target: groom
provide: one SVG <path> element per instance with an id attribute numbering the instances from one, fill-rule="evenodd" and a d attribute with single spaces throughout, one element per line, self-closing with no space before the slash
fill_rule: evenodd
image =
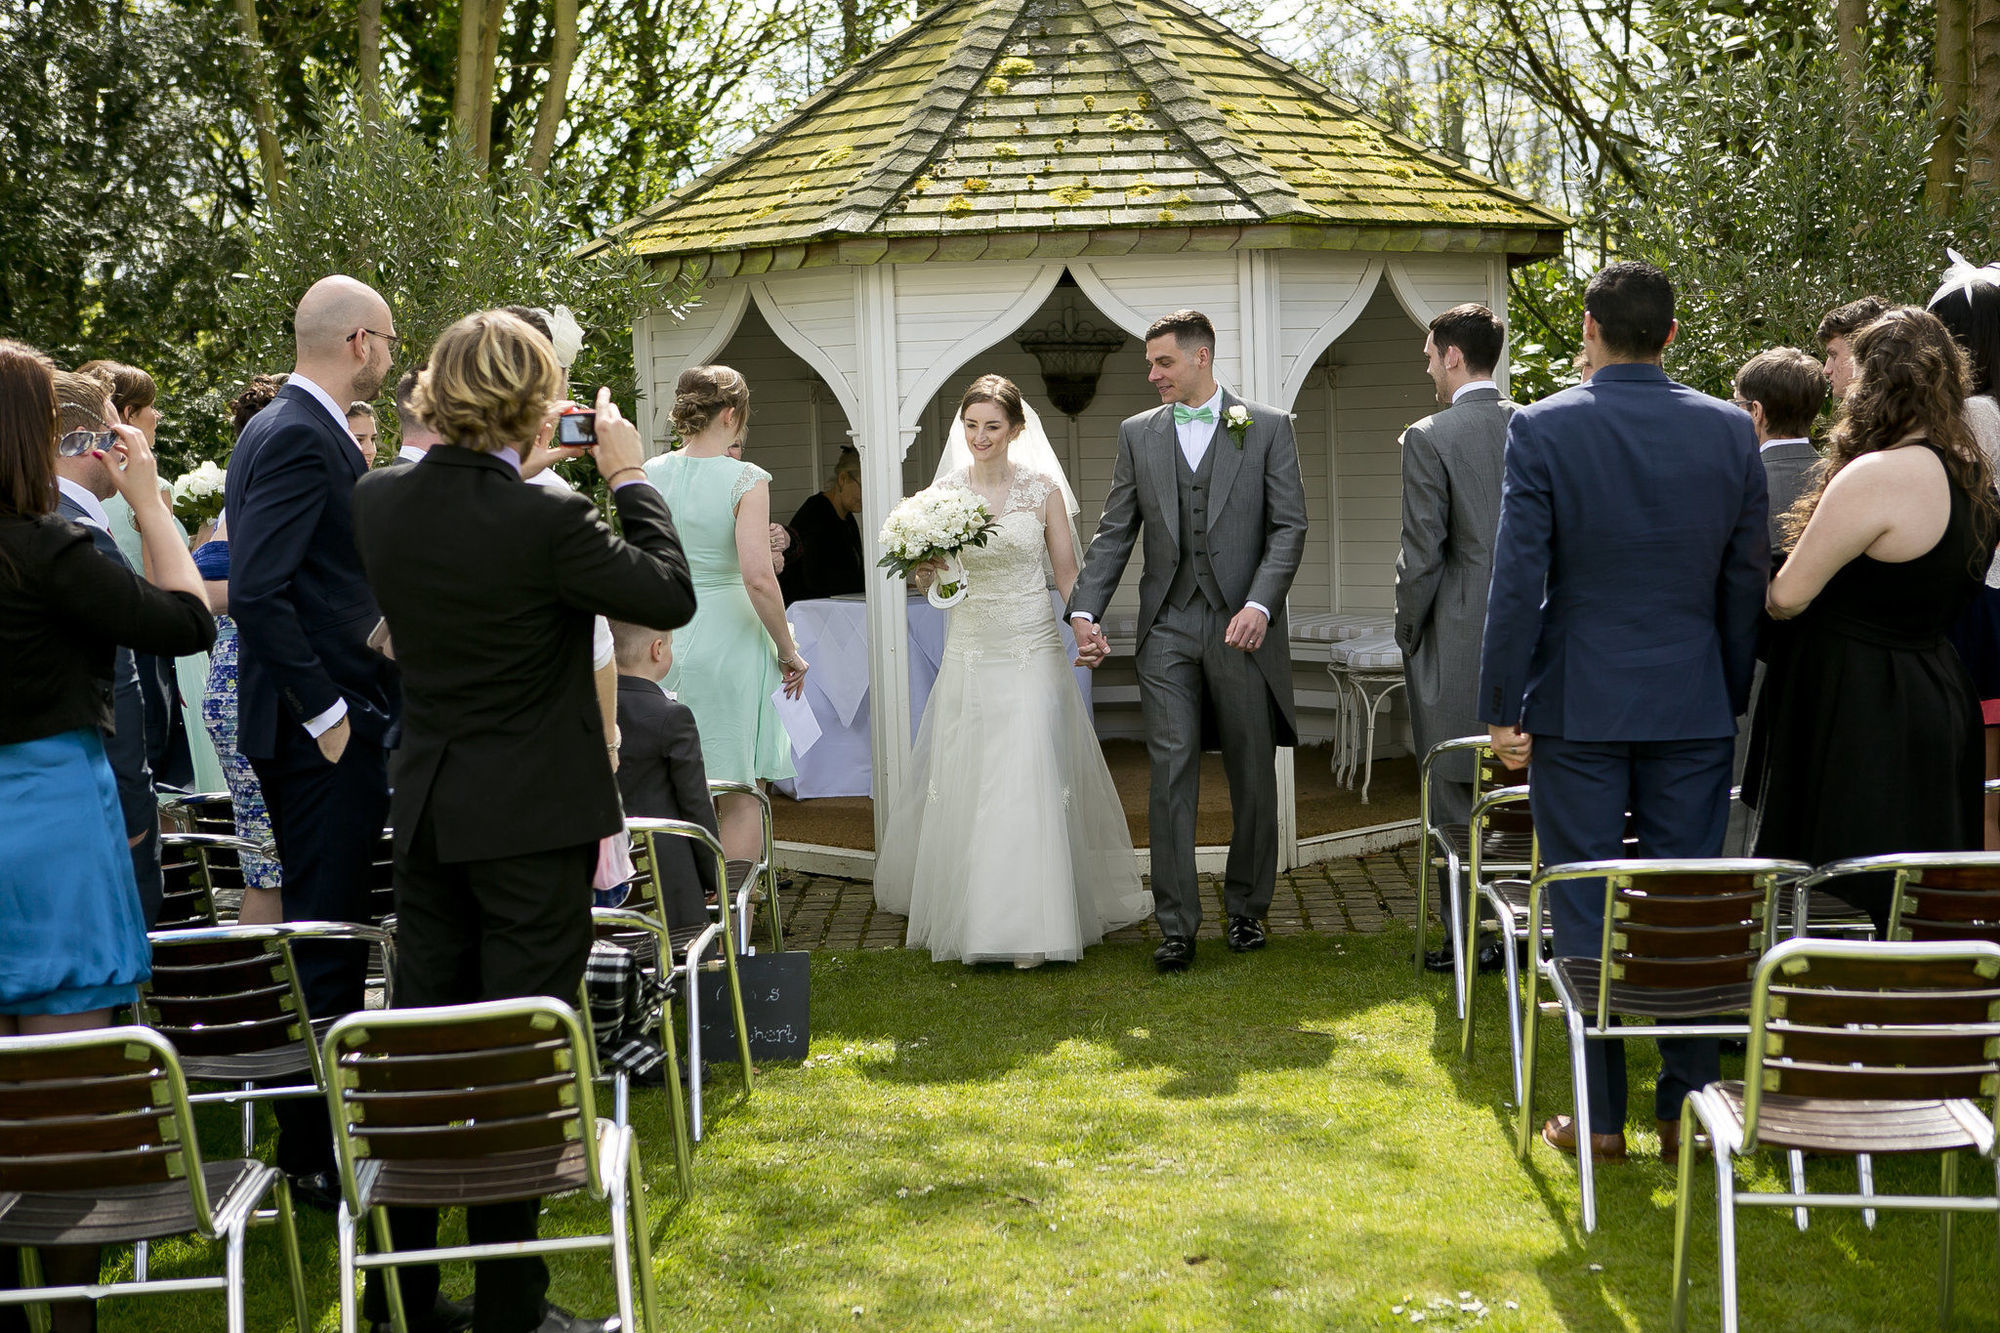
<path id="1" fill-rule="evenodd" d="M 1219 737 L 1235 820 L 1225 876 L 1229 947 L 1239 952 L 1263 947 L 1277 866 L 1276 745 L 1297 743 L 1284 602 L 1300 561 L 1307 524 L 1290 415 L 1220 390 L 1214 375 L 1215 332 L 1207 316 L 1185 309 L 1158 319 L 1147 331 L 1148 376 L 1164 406 L 1123 422 L 1114 476 L 1098 529 L 1069 603 L 1082 665 L 1096 667 L 1109 652 L 1099 623 L 1144 530 L 1136 663 L 1151 769 L 1150 813 L 1152 884 L 1162 941 L 1153 958 L 1160 972 L 1183 972 L 1192 964 L 1201 910 L 1194 855 L 1200 756 L 1206 736 Z"/>

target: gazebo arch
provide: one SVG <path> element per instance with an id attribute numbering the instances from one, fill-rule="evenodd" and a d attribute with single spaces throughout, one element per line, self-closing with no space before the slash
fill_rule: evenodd
<path id="1" fill-rule="evenodd" d="M 657 448 L 670 436 L 662 406 L 681 367 L 723 350 L 750 304 L 838 399 L 861 455 L 865 512 L 881 516 L 914 484 L 904 461 L 941 391 L 985 350 L 999 348 L 1053 298 L 1065 271 L 1101 320 L 1137 340 L 1153 317 L 1182 305 L 1202 308 L 1218 327 L 1217 374 L 1245 396 L 1297 412 L 1309 381 L 1325 386 L 1324 440 L 1315 445 L 1327 528 L 1312 586 L 1337 611 L 1344 596 L 1379 605 L 1385 585 L 1371 567 L 1388 499 L 1371 477 L 1364 496 L 1338 496 L 1335 418 L 1367 419 L 1369 468 L 1382 468 L 1381 419 L 1416 402 L 1415 349 L 1356 357 L 1364 407 L 1337 411 L 1327 349 L 1364 328 L 1386 337 L 1384 292 L 1412 323 L 1392 336 L 1421 346 L 1421 328 L 1436 311 L 1468 299 L 1505 309 L 1507 268 L 1558 253 L 1567 219 L 1393 133 L 1326 88 L 1179 0 L 945 0 L 746 149 L 608 234 L 693 286 L 699 303 L 679 317 L 656 313 L 635 325 L 635 354 Z M 899 785 L 910 747 L 904 596 L 885 578 L 867 589 L 875 792 Z M 1098 472 L 1107 429 L 1101 413 L 1076 421 Z M 1340 507 L 1361 504 L 1370 516 L 1344 537 Z M 1103 484 L 1075 478 L 1089 520 Z"/>

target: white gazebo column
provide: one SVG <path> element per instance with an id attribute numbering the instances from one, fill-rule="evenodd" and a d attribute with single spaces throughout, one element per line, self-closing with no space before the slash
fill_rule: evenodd
<path id="1" fill-rule="evenodd" d="M 916 431 L 898 427 L 897 319 L 893 272 L 888 264 L 877 263 L 855 269 L 855 301 L 859 372 L 859 410 L 854 437 L 859 451 L 862 477 L 864 554 L 869 570 L 866 587 L 869 654 L 873 809 L 877 849 L 884 843 L 888 808 L 906 779 L 911 747 L 906 593 L 903 581 L 875 567 L 881 553 L 878 537 L 881 522 L 903 497 L 902 465 L 905 452 Z"/>
<path id="2" fill-rule="evenodd" d="M 1292 403 L 1280 401 L 1283 386 L 1282 323 L 1280 315 L 1281 286 L 1279 267 L 1273 252 L 1239 251 L 1241 365 L 1243 370 L 1244 396 L 1291 412 Z M 1295 755 L 1293 747 L 1279 747 L 1276 756 L 1279 856 L 1279 868 L 1286 871 L 1299 865 Z"/>

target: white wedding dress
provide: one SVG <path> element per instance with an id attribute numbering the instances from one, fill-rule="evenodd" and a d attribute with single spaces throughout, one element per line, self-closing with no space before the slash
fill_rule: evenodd
<path id="1" fill-rule="evenodd" d="M 881 909 L 908 917 L 908 946 L 928 948 L 934 959 L 1031 965 L 1053 960 L 1072 961 L 1109 931 L 1151 915 L 1152 896 L 1142 888 L 1125 816 L 1072 672 L 1048 593 L 1043 506 L 1057 481 L 1019 467 L 988 544 L 962 551 L 969 591 L 950 612 L 943 659 L 916 739 L 909 782 L 893 803 L 876 869 L 875 898 Z M 962 469 L 941 484 L 967 485 Z"/>

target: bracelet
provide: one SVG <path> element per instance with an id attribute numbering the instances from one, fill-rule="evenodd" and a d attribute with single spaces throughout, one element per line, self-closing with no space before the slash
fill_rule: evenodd
<path id="1" fill-rule="evenodd" d="M 615 482 L 616 478 L 628 471 L 638 473 L 643 480 L 645 474 L 643 468 L 636 466 L 628 466 L 616 470 L 606 478 L 607 484 Z"/>

